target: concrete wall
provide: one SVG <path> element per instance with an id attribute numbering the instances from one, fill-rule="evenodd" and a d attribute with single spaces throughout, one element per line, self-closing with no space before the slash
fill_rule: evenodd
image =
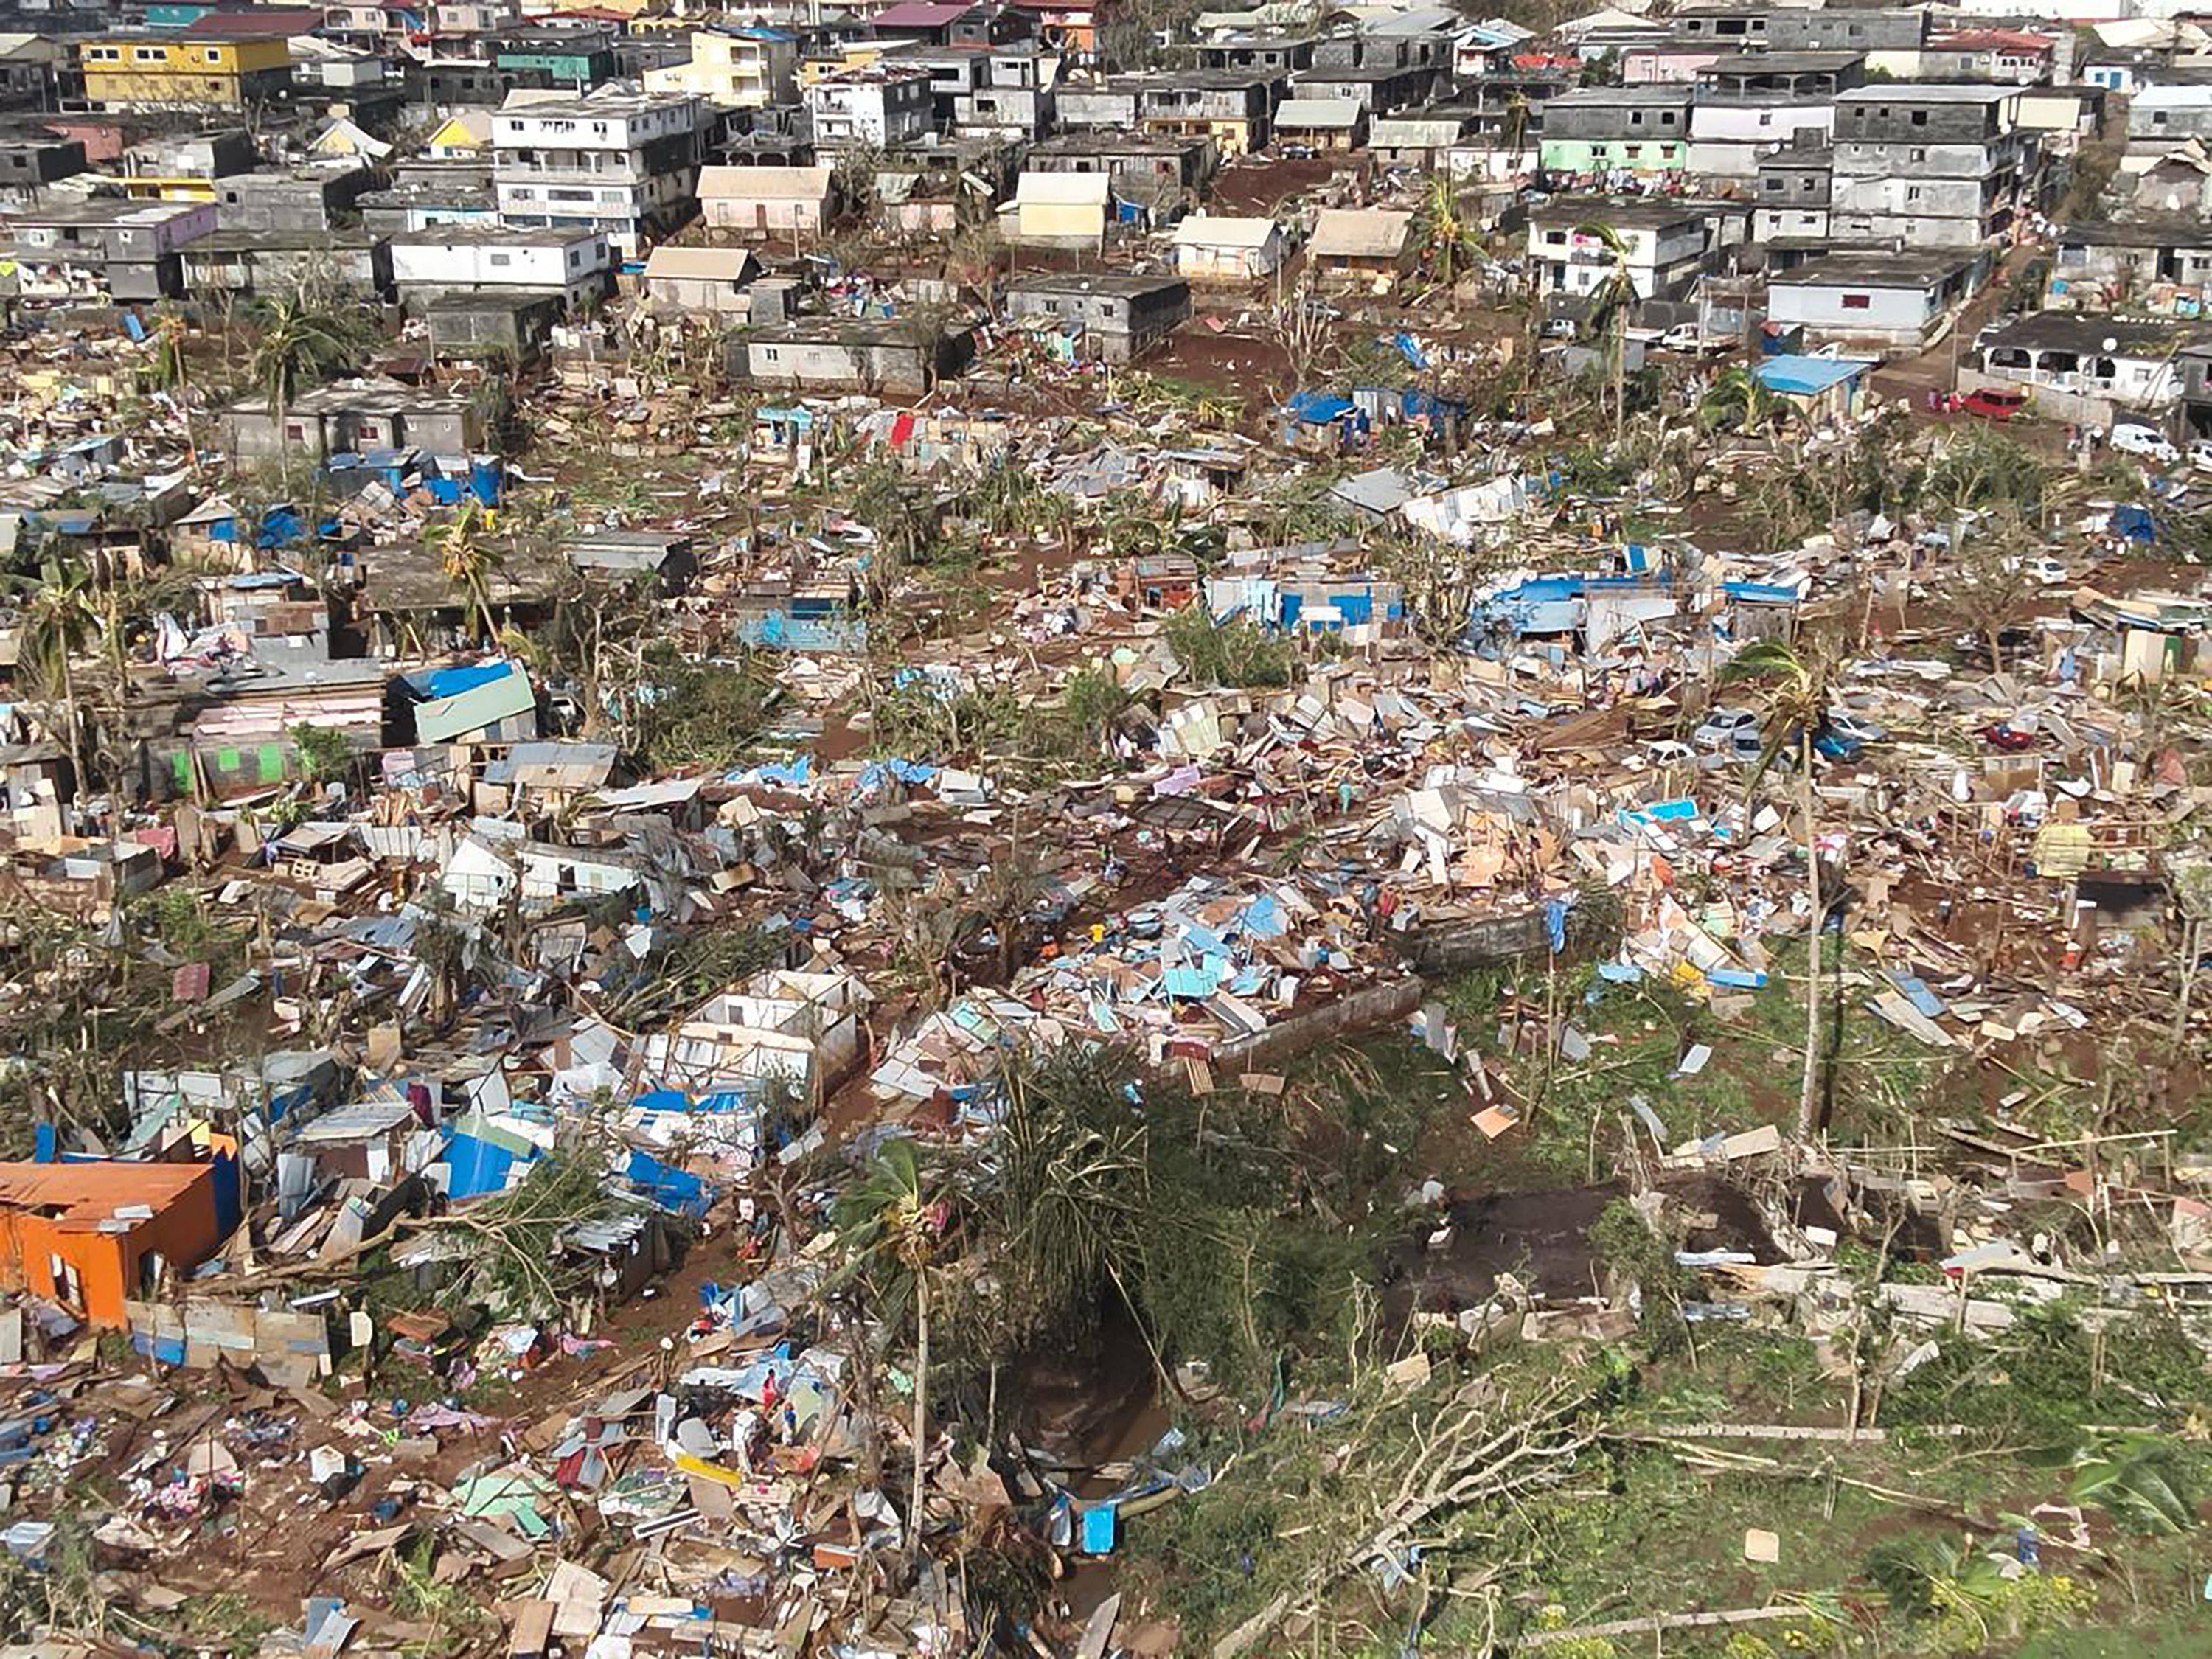
<path id="1" fill-rule="evenodd" d="M 2010 169 L 2021 158 L 2021 145 L 2011 140 L 1996 143 L 1968 143 L 1858 141 L 1844 139 L 1839 134 L 1834 148 L 1832 171 L 1838 187 L 1847 176 L 1856 179 L 1894 179 L 1916 182 L 1929 179 L 1982 179 Z"/>
<path id="2" fill-rule="evenodd" d="M 830 342 L 799 342 L 782 340 L 748 342 L 748 373 L 759 384 L 804 388 L 827 387 L 917 394 L 926 390 L 925 354 L 919 346 L 899 343 L 869 345 Z"/>
<path id="3" fill-rule="evenodd" d="M 1838 51 L 1916 50 L 1921 46 L 1928 22 L 1923 13 L 1917 9 L 1803 9 L 1780 8 L 1767 15 L 1765 42 L 1769 51 Z"/>
<path id="4" fill-rule="evenodd" d="M 1884 97 L 1869 97 L 1863 91 L 1838 103 L 1833 130 L 1838 142 L 1878 142 L 1935 145 L 1984 141 L 2010 129 L 2014 112 L 2001 104 L 1974 102 L 1962 104 L 1915 102 L 1910 85 L 1899 85 L 1891 100 L 1889 88 L 1874 88 Z"/>
<path id="5" fill-rule="evenodd" d="M 2031 410 L 2041 418 L 2110 428 L 2120 406 L 2106 398 L 2073 393 L 2008 376 L 1986 374 L 1962 366 L 1959 374 L 1959 388 L 1965 392 L 1983 389 L 2027 392 Z"/>
<path id="6" fill-rule="evenodd" d="M 327 230 L 342 219 L 357 198 L 376 183 L 374 176 L 364 167 L 342 174 L 301 179 L 243 174 L 218 180 L 218 214 L 220 228 L 226 230 L 291 232 Z"/>
<path id="7" fill-rule="evenodd" d="M 1784 325 L 1800 325 L 1821 336 L 1868 340 L 1898 345 L 1919 344 L 1938 309 L 1921 289 L 1852 287 L 1841 284 L 1790 285 L 1778 283 L 1769 287 L 1769 319 Z M 1863 296 L 1868 303 L 1863 307 L 1846 306 L 1846 298 Z"/>
<path id="8" fill-rule="evenodd" d="M 1543 137 L 1539 149 L 1542 165 L 1548 171 L 1577 173 L 1607 172 L 1618 169 L 1642 173 L 1679 172 L 1686 165 L 1686 135 L 1674 129 L 1663 138 L 1601 141 Z M 1632 145 L 1638 153 L 1629 153 Z"/>
<path id="9" fill-rule="evenodd" d="M 1406 939 L 1405 949 L 1408 963 L 1424 975 L 1437 976 L 1463 972 L 1480 966 L 1497 965 L 1546 951 L 1547 941 L 1544 916 L 1540 908 L 1522 913 L 1420 928 Z"/>
<path id="10" fill-rule="evenodd" d="M 1231 1074 L 1282 1062 L 1327 1042 L 1407 1018 L 1420 1004 L 1426 988 L 1419 977 L 1410 977 L 1367 988 L 1310 1012 L 1280 1021 L 1255 1036 L 1225 1043 L 1216 1051 L 1212 1064 L 1218 1073 Z"/>

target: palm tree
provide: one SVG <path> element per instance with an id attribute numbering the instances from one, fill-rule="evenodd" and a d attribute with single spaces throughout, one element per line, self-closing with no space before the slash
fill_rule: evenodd
<path id="1" fill-rule="evenodd" d="M 468 607 L 476 612 L 484 639 L 497 640 L 499 630 L 491 609 L 490 579 L 500 566 L 499 554 L 480 538 L 485 514 L 474 497 L 465 499 L 449 520 L 430 530 L 428 538 L 440 550 L 444 574 L 465 594 Z"/>
<path id="2" fill-rule="evenodd" d="M 916 1359 L 914 1376 L 913 1470 L 908 1524 L 908 1547 L 919 1550 L 923 1499 L 930 1344 L 930 1290 L 933 1272 L 941 1254 L 951 1215 L 949 1202 L 929 1197 L 915 1145 L 910 1139 L 887 1140 L 856 1180 L 837 1199 L 831 1214 L 847 1257 L 847 1272 L 868 1281 L 888 1327 L 902 1323 L 906 1304 L 911 1301 L 916 1321 Z"/>
<path id="3" fill-rule="evenodd" d="M 1629 264 L 1629 247 L 1616 228 L 1610 225 L 1593 222 L 1577 226 L 1575 234 L 1595 240 L 1609 255 L 1610 267 L 1589 295 L 1590 324 L 1594 330 L 1610 329 L 1612 338 L 1612 373 L 1614 409 L 1614 441 L 1619 441 L 1625 420 L 1626 337 L 1629 315 L 1638 299 Z"/>
<path id="4" fill-rule="evenodd" d="M 1696 415 L 1697 424 L 1707 432 L 1731 429 L 1742 436 L 1771 431 L 1799 417 L 1796 406 L 1766 386 L 1753 371 L 1737 365 L 1722 374 L 1699 403 Z"/>
<path id="5" fill-rule="evenodd" d="M 1477 245 L 1471 224 L 1467 218 L 1455 179 L 1447 171 L 1431 172 L 1425 181 L 1415 219 L 1424 256 L 1439 283 L 1449 288 L 1464 267 L 1476 257 Z"/>
<path id="6" fill-rule="evenodd" d="M 82 793 L 90 787 L 82 750 L 82 724 L 71 659 L 100 635 L 103 612 L 89 568 L 79 561 L 48 560 L 28 592 L 22 653 L 46 687 L 58 694 L 64 708 L 67 741 L 76 788 Z"/>
<path id="7" fill-rule="evenodd" d="M 155 372 L 156 385 L 175 394 L 183 420 L 189 464 L 196 471 L 200 465 L 192 428 L 191 392 L 187 352 L 188 329 L 183 313 L 165 303 L 157 322 L 158 337 Z"/>
<path id="8" fill-rule="evenodd" d="M 258 331 L 252 360 L 252 374 L 260 386 L 283 446 L 283 465 L 288 482 L 292 449 L 285 435 L 289 410 L 302 385 L 326 378 L 348 365 L 355 356 L 361 337 L 357 324 L 345 313 L 319 307 L 301 289 L 266 302 L 258 309 Z"/>
<path id="9" fill-rule="evenodd" d="M 1722 684 L 1752 683 L 1765 688 L 1765 742 L 1749 787 L 1753 787 L 1784 752 L 1796 749 L 1807 857 L 1806 880 L 1812 915 L 1808 947 L 1807 1020 L 1796 1133 L 1801 1140 L 1811 1138 L 1816 1125 L 1816 1081 L 1820 1031 L 1821 934 L 1825 918 L 1820 890 L 1813 763 L 1814 738 L 1826 717 L 1831 665 L 1817 652 L 1801 653 L 1781 641 L 1760 641 L 1745 647 L 1718 677 Z"/>

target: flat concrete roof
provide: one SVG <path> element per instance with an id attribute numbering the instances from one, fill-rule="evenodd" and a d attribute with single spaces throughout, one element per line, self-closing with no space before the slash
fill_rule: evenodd
<path id="1" fill-rule="evenodd" d="M 1890 82 L 1840 91 L 1836 97 L 1837 103 L 1912 105 L 1916 104 L 1987 105 L 2018 97 L 2026 89 L 2018 86 L 1998 85 L 1925 84 L 1902 82 Z"/>
<path id="2" fill-rule="evenodd" d="M 1863 52 L 1808 50 L 1798 52 L 1735 52 L 1723 55 L 1699 70 L 1698 74 L 1804 74 L 1838 70 L 1863 61 Z"/>
<path id="3" fill-rule="evenodd" d="M 1973 255 L 1932 251 L 1878 252 L 1853 250 L 1838 252 L 1790 271 L 1771 276 L 1769 286 L 1847 285 L 1876 288 L 1922 288 L 1947 279 L 1968 268 L 1973 262 Z"/>
<path id="4" fill-rule="evenodd" d="M 1166 290 L 1188 289 L 1183 278 L 1170 276 L 1106 272 L 1103 273 L 1058 273 L 1038 275 L 1018 279 L 1009 285 L 1009 293 L 1099 293 L 1135 299 Z"/>
<path id="5" fill-rule="evenodd" d="M 1596 223 L 1650 228 L 1703 220 L 1704 215 L 1698 208 L 1679 201 L 1562 197 L 1528 211 L 1532 224 Z"/>

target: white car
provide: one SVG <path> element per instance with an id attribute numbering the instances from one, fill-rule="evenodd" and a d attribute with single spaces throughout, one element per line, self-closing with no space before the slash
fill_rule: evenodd
<path id="1" fill-rule="evenodd" d="M 1724 337 L 1709 337 L 1694 323 L 1679 325 L 1668 329 L 1660 337 L 1659 343 L 1665 349 L 1701 355 L 1723 352 L 1729 349 L 1734 343 Z"/>
<path id="2" fill-rule="evenodd" d="M 1764 742 L 1756 710 L 1724 707 L 1711 710 L 1704 722 L 1692 733 L 1692 742 L 1697 749 L 1726 754 L 1754 755 L 1760 753 Z"/>
<path id="3" fill-rule="evenodd" d="M 1863 744 L 1876 744 L 1887 741 L 1890 735 L 1887 730 L 1877 722 L 1847 708 L 1837 707 L 1828 710 L 1826 724 L 1826 731 L 1850 742 Z"/>
<path id="4" fill-rule="evenodd" d="M 2175 445 L 2161 433 L 2148 426 L 2116 424 L 2111 431 L 2109 442 L 2114 451 L 2154 460 L 2162 465 L 2171 465 L 2180 460 L 2180 452 Z"/>
<path id="5" fill-rule="evenodd" d="M 2190 447 L 2189 455 L 2191 466 L 2197 470 L 2212 471 L 2212 440 L 2197 440 Z"/>
<path id="6" fill-rule="evenodd" d="M 2062 586 L 2070 583 L 2074 579 L 2071 570 L 2064 562 L 2051 556 L 2045 555 L 2031 558 L 2027 564 L 2027 571 L 2039 585 L 2046 586 Z"/>

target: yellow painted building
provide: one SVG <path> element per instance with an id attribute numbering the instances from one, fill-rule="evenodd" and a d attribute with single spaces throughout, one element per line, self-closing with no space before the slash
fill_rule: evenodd
<path id="1" fill-rule="evenodd" d="M 283 38 L 118 35 L 87 40 L 78 48 L 88 101 L 102 107 L 194 106 L 240 109 L 276 97 L 288 88 L 292 72 L 288 43 Z"/>
<path id="2" fill-rule="evenodd" d="M 799 64 L 798 79 L 802 88 L 825 78 L 866 69 L 882 58 L 890 43 L 878 40 L 859 40 L 839 43 L 821 52 L 805 57 Z"/>

